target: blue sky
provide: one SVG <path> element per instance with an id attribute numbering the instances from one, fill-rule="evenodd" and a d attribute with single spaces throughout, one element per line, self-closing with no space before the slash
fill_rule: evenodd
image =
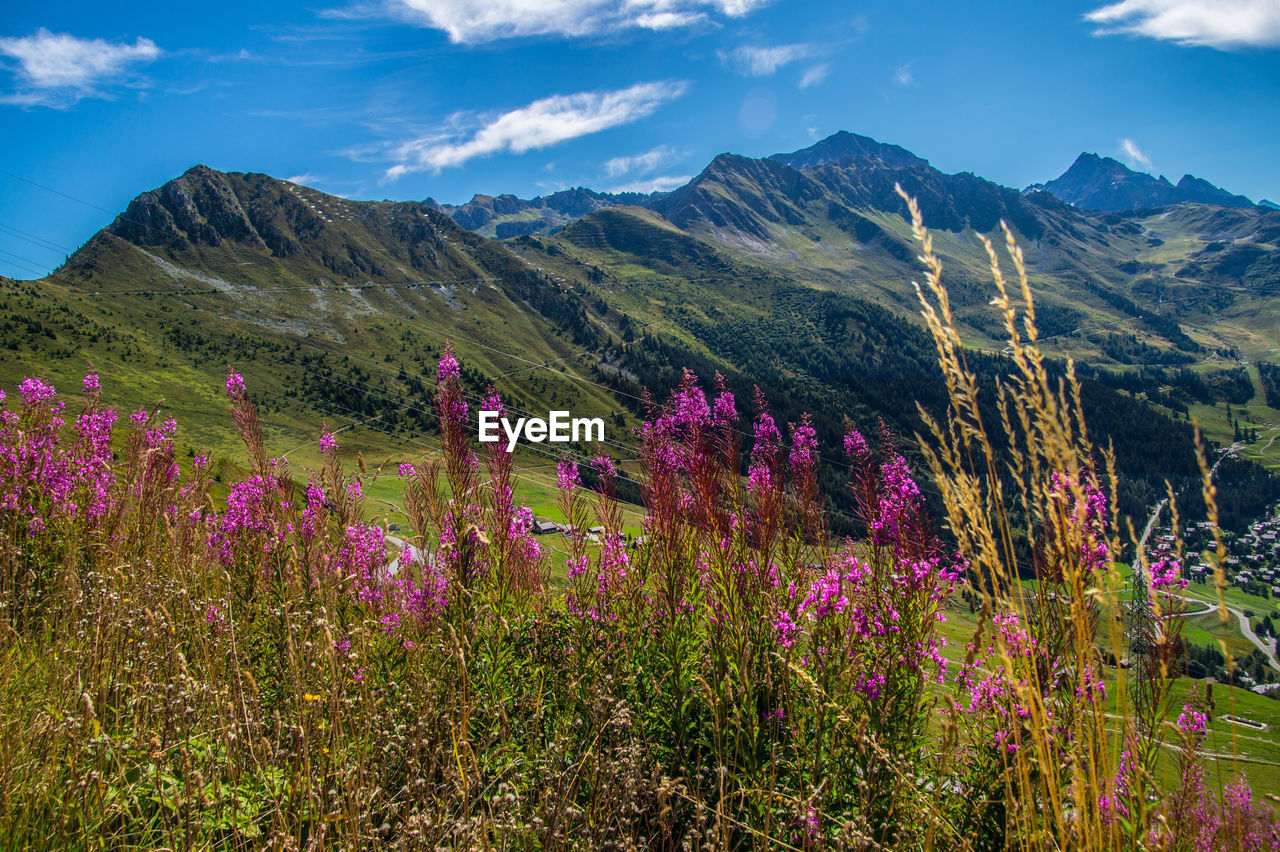
<path id="1" fill-rule="evenodd" d="M 1175 180 L 1186 171 L 1254 199 L 1280 196 L 1280 0 L 1120 0 L 1116 2 L 946 2 L 850 0 L 318 0 L 306 6 L 263 0 L 194 4 L 9 3 L 0 30 L 0 273 L 26 279 L 49 271 L 136 196 L 200 162 L 222 170 L 260 171 L 353 198 L 467 200 L 473 193 L 536 195 L 579 184 L 602 190 L 672 188 L 694 175 L 721 151 L 757 156 L 797 149 L 842 128 L 905 146 L 947 172 L 968 171 L 1016 187 L 1058 176 L 1082 150 L 1110 155 Z"/>

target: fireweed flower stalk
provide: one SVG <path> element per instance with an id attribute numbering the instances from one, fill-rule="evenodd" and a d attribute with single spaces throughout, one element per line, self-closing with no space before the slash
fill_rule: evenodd
<path id="1" fill-rule="evenodd" d="M 617 470 L 612 459 L 606 455 L 599 455 L 590 463 L 598 481 L 595 511 L 598 524 L 602 530 L 601 548 L 597 574 L 597 601 L 606 606 L 602 610 L 615 620 L 619 617 L 619 610 L 638 606 L 639 580 L 626 546 L 622 514 L 616 491 Z"/>
<path id="2" fill-rule="evenodd" d="M 461 588 L 469 588 L 487 574 L 489 567 L 486 550 L 481 547 L 485 531 L 479 507 L 479 462 L 471 446 L 468 425 L 468 409 L 461 382 L 461 370 L 450 343 L 446 343 L 437 370 L 438 381 L 434 402 L 441 433 L 444 469 L 450 495 L 448 503 L 438 501 L 434 520 L 439 531 L 438 552 L 454 582 Z"/>
<path id="3" fill-rule="evenodd" d="M 585 602 L 590 596 L 584 589 L 589 589 L 590 584 L 588 575 L 589 559 L 586 543 L 586 525 L 589 511 L 577 465 L 573 460 L 564 457 L 557 464 L 558 509 L 566 520 L 563 529 L 568 555 L 565 563 L 568 579 L 578 592 L 574 597 L 580 602 Z"/>
<path id="4" fill-rule="evenodd" d="M 808 754 L 848 753 L 853 755 L 848 783 L 860 810 L 878 829 L 875 836 L 887 838 L 896 830 L 898 814 L 912 811 L 926 791 L 900 783 L 903 776 L 917 773 L 929 755 L 925 746 L 928 721 L 925 685 L 945 677 L 944 640 L 937 632 L 944 605 L 960 572 L 943 557 L 927 524 L 920 492 L 902 457 L 893 452 L 891 436 L 884 432 L 884 461 L 875 465 L 859 433 L 851 429 L 845 438 L 852 456 L 850 489 L 858 496 L 855 515 L 872 533 L 869 548 L 849 544 L 827 557 L 808 582 L 789 591 L 791 606 L 780 612 L 775 622 L 778 644 L 805 672 L 823 698 L 803 730 Z"/>
<path id="5" fill-rule="evenodd" d="M 735 427 L 737 415 L 733 393 L 727 389 L 723 377 L 717 373 L 714 381 L 718 392 L 710 405 L 693 372 L 685 368 L 679 387 L 658 417 L 663 423 L 658 433 L 666 434 L 678 449 L 687 495 L 682 501 L 691 521 L 705 542 L 719 541 L 732 533 L 731 513 L 736 509 L 738 439 Z"/>
<path id="6" fill-rule="evenodd" d="M 753 425 L 753 441 L 748 472 L 747 493 L 749 500 L 748 528 L 753 546 L 768 558 L 772 558 L 782 530 L 785 488 L 782 438 L 761 391 L 757 388 L 754 401 L 756 415 Z"/>
<path id="7" fill-rule="evenodd" d="M 806 542 L 816 546 L 825 553 L 827 537 L 826 516 L 823 510 L 823 500 L 818 481 L 818 447 L 816 434 L 810 416 L 805 413 L 800 424 L 791 426 L 791 446 L 788 461 L 788 473 L 792 490 L 792 523 Z"/>
<path id="8" fill-rule="evenodd" d="M 488 476 L 483 505 L 485 529 L 491 530 L 489 564 L 495 567 L 490 576 L 501 603 L 511 596 L 515 602 L 528 602 L 529 596 L 540 592 L 543 584 L 542 569 L 543 548 L 533 536 L 533 518 L 530 509 L 515 506 L 513 475 L 514 455 L 506 451 L 499 441 L 485 445 L 484 461 Z M 505 413 L 500 396 L 491 386 L 481 402 L 481 411 L 494 411 L 500 419 Z"/>
<path id="9" fill-rule="evenodd" d="M 287 461 L 267 458 L 259 418 L 242 376 L 229 370 L 225 385 L 236 429 L 252 460 L 253 472 L 243 480 L 232 483 L 225 511 L 212 521 L 207 545 L 233 577 L 233 599 L 242 603 L 255 596 L 261 579 L 279 595 L 284 595 L 286 586 L 293 577 L 289 536 L 293 529 L 292 518 L 294 508 Z M 138 412 L 134 421 L 145 424 L 148 418 L 146 412 Z M 149 431 L 143 441 L 150 443 L 152 439 Z"/>

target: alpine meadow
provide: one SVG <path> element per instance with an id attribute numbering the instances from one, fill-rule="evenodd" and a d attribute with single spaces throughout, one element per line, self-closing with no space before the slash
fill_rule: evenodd
<path id="1" fill-rule="evenodd" d="M 1027 6 L 813 0 L 396 0 L 302 9 L 281 0 L 200 11 L 145 2 L 116 15 L 76 1 L 19 9 L 0 29 L 0 112 L 9 120 L 0 173 L 0 849 L 799 850 L 1280 851 L 1280 211 L 1277 159 L 1280 16 L 1275 0 L 1132 0 Z M 845 129 L 857 125 L 937 158 Z"/>

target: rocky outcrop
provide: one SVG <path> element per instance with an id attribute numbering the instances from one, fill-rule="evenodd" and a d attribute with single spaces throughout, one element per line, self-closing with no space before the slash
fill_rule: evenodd
<path id="1" fill-rule="evenodd" d="M 135 198 L 108 229 L 116 235 L 141 245 L 175 244 L 179 246 L 194 245 L 220 246 L 226 241 L 262 246 L 267 244 L 254 226 L 232 187 L 227 183 L 225 175 L 203 166 L 197 166 L 156 190 L 142 194 Z"/>

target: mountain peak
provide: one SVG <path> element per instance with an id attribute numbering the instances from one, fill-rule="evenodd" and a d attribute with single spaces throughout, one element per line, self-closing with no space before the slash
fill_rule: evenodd
<path id="1" fill-rule="evenodd" d="M 858 159 L 873 160 L 892 167 L 917 166 L 929 166 L 928 161 L 899 146 L 880 142 L 872 138 L 841 130 L 806 148 L 794 152 L 774 154 L 769 159 L 783 163 L 797 169 L 811 168 Z"/>
<path id="2" fill-rule="evenodd" d="M 132 200 L 124 212 L 108 227 L 108 231 L 122 238 L 141 245 L 165 243 L 220 245 L 225 239 L 265 246 L 225 174 L 202 164 L 197 164 L 155 190 L 143 193 Z"/>
<path id="3" fill-rule="evenodd" d="M 1185 174 L 1176 186 L 1163 176 L 1157 177 L 1134 170 L 1113 158 L 1087 152 L 1079 155 L 1070 168 L 1059 177 L 1046 183 L 1033 185 L 1028 190 L 1043 190 L 1068 203 L 1079 207 L 1108 211 L 1155 207 L 1187 202 L 1203 203 L 1234 207 L 1254 206 L 1248 198 L 1232 194 L 1204 180 Z"/>
<path id="4" fill-rule="evenodd" d="M 1185 196 L 1185 200 L 1231 207 L 1244 207 L 1253 206 L 1253 202 L 1245 196 L 1233 194 L 1216 186 L 1208 181 L 1193 176 L 1186 173 L 1179 181 L 1176 188 Z"/>

